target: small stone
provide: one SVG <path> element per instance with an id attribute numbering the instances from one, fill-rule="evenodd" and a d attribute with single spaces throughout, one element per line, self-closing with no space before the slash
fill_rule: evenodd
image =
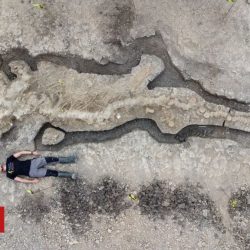
<path id="1" fill-rule="evenodd" d="M 203 248 L 205 245 L 205 243 L 203 242 L 198 242 L 198 246 L 199 248 Z"/>
<path id="2" fill-rule="evenodd" d="M 146 113 L 149 113 L 153 114 L 155 112 L 154 109 L 153 109 L 146 107 Z"/>
<path id="3" fill-rule="evenodd" d="M 176 124 L 172 121 L 169 121 L 168 125 L 170 126 L 168 127 L 174 127 L 175 125 Z"/>
<path id="4" fill-rule="evenodd" d="M 49 128 L 45 130 L 43 135 L 42 138 L 42 144 L 45 145 L 55 145 L 59 143 L 64 139 L 65 135 L 65 133 L 57 129 L 53 128 Z"/>
<path id="5" fill-rule="evenodd" d="M 204 116 L 205 118 L 209 118 L 210 117 L 209 113 L 205 113 Z"/>
<path id="6" fill-rule="evenodd" d="M 99 64 L 105 65 L 109 63 L 109 60 L 108 59 L 103 57 L 99 62 L 101 63 Z"/>
<path id="7" fill-rule="evenodd" d="M 108 233 L 112 233 L 112 231 L 109 227 L 108 232 Z"/>
<path id="8" fill-rule="evenodd" d="M 208 216 L 208 210 L 206 209 L 205 208 L 202 212 L 203 216 L 206 217 Z"/>
<path id="9" fill-rule="evenodd" d="M 185 203 L 182 203 L 178 205 L 178 208 L 182 209 L 185 208 Z"/>
<path id="10" fill-rule="evenodd" d="M 53 224 L 53 222 L 49 220 L 46 222 L 51 225 Z"/>
<path id="11" fill-rule="evenodd" d="M 118 120 L 121 118 L 121 115 L 118 113 L 117 112 L 116 117 Z"/>
<path id="12" fill-rule="evenodd" d="M 191 97 L 189 101 L 191 104 L 196 104 L 197 100 L 195 97 Z"/>
<path id="13" fill-rule="evenodd" d="M 203 107 L 202 106 L 199 110 L 200 113 L 205 113 L 206 109 Z"/>
<path id="14" fill-rule="evenodd" d="M 69 241 L 69 245 L 74 245 L 79 243 L 79 241 L 75 240 L 71 240 L 73 241 Z"/>
<path id="15" fill-rule="evenodd" d="M 93 125 L 94 121 L 93 123 L 93 120 L 88 120 L 86 121 L 88 125 Z"/>
<path id="16" fill-rule="evenodd" d="M 247 195 L 247 204 L 250 205 L 250 195 Z"/>
<path id="17" fill-rule="evenodd" d="M 167 207 L 170 206 L 171 203 L 169 199 L 167 199 L 163 202 L 163 206 Z"/>

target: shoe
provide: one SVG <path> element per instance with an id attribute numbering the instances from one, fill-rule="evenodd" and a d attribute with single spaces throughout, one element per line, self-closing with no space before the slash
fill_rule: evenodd
<path id="1" fill-rule="evenodd" d="M 73 173 L 71 177 L 74 181 L 75 180 L 78 178 L 78 174 L 77 173 Z"/>

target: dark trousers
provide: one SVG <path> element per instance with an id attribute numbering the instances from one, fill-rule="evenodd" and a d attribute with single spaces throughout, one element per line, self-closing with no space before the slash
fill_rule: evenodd
<path id="1" fill-rule="evenodd" d="M 57 177 L 58 175 L 58 171 L 49 169 L 48 168 L 45 176 L 47 177 L 52 176 Z M 45 157 L 45 159 L 47 163 L 48 164 L 52 163 L 56 163 L 60 161 L 59 160 L 57 157 Z"/>

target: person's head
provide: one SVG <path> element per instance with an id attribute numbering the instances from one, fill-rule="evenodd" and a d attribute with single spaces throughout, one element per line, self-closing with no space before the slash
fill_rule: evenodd
<path id="1" fill-rule="evenodd" d="M 4 163 L 2 163 L 0 167 L 0 171 L 3 172 L 7 171 L 6 170 L 6 164 Z"/>

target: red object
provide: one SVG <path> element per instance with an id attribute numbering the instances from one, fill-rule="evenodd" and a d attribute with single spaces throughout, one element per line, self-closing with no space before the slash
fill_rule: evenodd
<path id="1" fill-rule="evenodd" d="M 4 228 L 5 230 L 4 225 L 4 207 L 0 207 L 0 233 L 4 233 Z"/>

